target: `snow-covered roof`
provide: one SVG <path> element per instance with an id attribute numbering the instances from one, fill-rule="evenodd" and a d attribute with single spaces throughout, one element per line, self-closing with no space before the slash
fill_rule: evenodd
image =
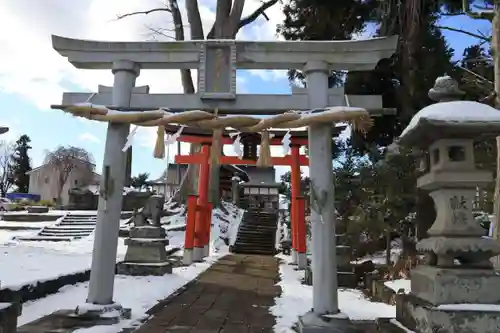
<path id="1" fill-rule="evenodd" d="M 428 143 L 427 141 L 431 138 L 436 139 L 440 136 L 445 137 L 443 132 L 429 131 L 422 135 L 423 127 L 449 127 L 458 132 L 463 131 L 465 137 L 475 132 L 479 134 L 496 133 L 500 133 L 500 111 L 488 105 L 472 101 L 452 101 L 450 102 L 442 102 L 430 105 L 424 108 L 413 117 L 409 124 L 403 131 L 400 137 L 400 144 L 407 145 L 415 145 L 420 146 Z"/>

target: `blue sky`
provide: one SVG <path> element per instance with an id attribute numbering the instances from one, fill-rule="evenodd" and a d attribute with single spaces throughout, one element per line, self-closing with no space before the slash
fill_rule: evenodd
<path id="1" fill-rule="evenodd" d="M 27 29 L 22 17 L 17 20 L 11 15 L 28 15 L 13 6 L 0 4 L 0 21 L 9 19 L 10 25 L 23 24 L 24 34 L 34 39 L 33 49 L 26 49 L 30 54 L 26 55 L 17 45 L 13 39 L 20 37 L 4 33 L 0 38 L 0 43 L 8 50 L 0 55 L 0 62 L 5 63 L 0 69 L 0 125 L 8 125 L 12 131 L 4 135 L 3 140 L 14 140 L 22 134 L 31 136 L 33 149 L 31 155 L 34 167 L 42 163 L 46 151 L 53 149 L 59 145 L 71 145 L 83 147 L 94 155 L 97 166 L 96 171 L 100 172 L 104 146 L 106 125 L 75 118 L 56 110 L 49 110 L 47 105 L 60 103 L 62 91 L 89 91 L 97 88 L 97 83 L 110 84 L 111 76 L 108 72 L 93 79 L 93 73 L 86 73 L 84 77 L 75 79 L 75 73 L 71 72 L 64 59 L 51 50 L 49 36 L 52 33 L 78 38 L 100 36 L 103 30 L 92 33 L 83 33 L 70 24 L 77 19 L 69 17 L 54 22 L 54 16 L 40 17 L 32 29 Z M 289 93 L 289 86 L 285 74 L 239 72 L 238 77 L 238 91 L 248 93 Z M 158 177 L 166 166 L 167 160 L 155 160 L 152 156 L 153 135 L 149 132 L 136 139 L 134 146 L 133 175 L 142 172 L 149 172 L 152 178 Z M 471 20 L 465 17 L 445 18 L 441 24 L 474 31 L 479 30 L 489 33 L 489 22 Z M 259 21 L 255 25 L 244 31 L 244 39 L 268 39 L 273 37 L 273 22 Z M 461 55 L 464 48 L 477 42 L 473 38 L 454 32 L 444 31 L 445 36 L 455 51 L 457 58 Z M 106 29 L 113 30 L 113 25 L 122 23 L 111 22 L 109 18 L 104 20 Z M 136 32 L 138 26 L 144 27 L 145 23 L 141 22 L 125 23 L 136 26 L 130 30 Z M 58 6 L 66 6 L 68 1 L 60 0 L 50 0 Z M 88 1 L 88 11 L 94 10 L 92 6 L 98 6 L 97 2 Z M 18 0 L 27 5 L 37 5 L 33 0 Z M 154 91 L 155 86 L 152 82 L 152 92 L 159 92 L 160 86 Z M 45 30 L 37 28 L 45 24 L 49 27 Z M 279 13 L 275 12 L 277 17 L 274 22 L 279 22 Z M 101 77 L 105 78 L 105 82 L 96 81 Z M 117 35 L 123 41 L 127 36 Z M 119 27 L 119 32 L 123 33 L 124 27 Z M 138 84 L 150 84 L 140 80 Z M 68 10 L 77 10 L 69 5 Z M 45 55 L 51 59 L 43 61 Z M 39 50 L 44 44 L 47 49 Z M 19 60 L 22 52 L 23 62 Z M 204 9 L 210 11 L 210 5 Z M 51 86 L 57 83 L 57 89 Z M 25 68 L 32 65 L 31 70 Z M 94 15 L 91 20 L 97 20 Z M 169 75 L 164 75 L 167 81 Z M 105 31 L 112 37 L 111 32 Z M 54 66 L 53 72 L 50 66 Z"/>

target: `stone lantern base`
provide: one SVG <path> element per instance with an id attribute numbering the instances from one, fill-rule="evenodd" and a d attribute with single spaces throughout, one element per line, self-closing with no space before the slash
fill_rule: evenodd
<path id="1" fill-rule="evenodd" d="M 436 332 L 443 333 L 471 332 L 492 333 L 500 332 L 500 305 L 472 304 L 449 304 L 437 306 L 411 294 L 407 295 L 402 294 L 397 296 L 396 311 L 396 320 L 407 328 L 416 332 L 427 333 L 432 333 Z"/>
<path id="2" fill-rule="evenodd" d="M 167 239 L 165 230 L 161 227 L 148 225 L 150 226 L 134 227 L 130 229 L 130 237 L 124 241 L 128 246 L 124 262 L 117 264 L 117 274 L 141 276 L 154 275 L 159 276 L 172 273 L 172 263 L 168 260 L 168 256 L 165 247 L 169 244 L 169 240 Z"/>
<path id="3" fill-rule="evenodd" d="M 345 288 L 357 288 L 357 279 L 355 274 L 353 265 L 350 263 L 351 255 L 351 247 L 347 245 L 336 245 L 337 261 L 337 268 L 338 286 Z"/>

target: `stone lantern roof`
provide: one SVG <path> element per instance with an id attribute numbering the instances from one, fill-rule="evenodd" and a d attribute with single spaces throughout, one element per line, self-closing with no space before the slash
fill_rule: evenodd
<path id="1" fill-rule="evenodd" d="M 464 101 L 460 100 L 463 96 L 463 92 L 459 90 L 455 80 L 448 76 L 437 78 L 434 88 L 429 91 L 429 97 L 438 102 L 428 106 L 419 111 L 412 119 L 407 127 L 403 130 L 398 143 L 401 145 L 422 148 L 427 148 L 431 143 L 443 138 L 462 138 L 462 139 L 496 135 L 500 134 L 500 111 L 488 105 L 472 101 Z"/>

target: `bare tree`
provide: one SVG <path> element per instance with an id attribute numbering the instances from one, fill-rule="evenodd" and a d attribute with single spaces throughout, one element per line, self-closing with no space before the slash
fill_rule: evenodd
<path id="1" fill-rule="evenodd" d="M 3 198 L 7 192 L 12 186 L 14 183 L 14 177 L 13 160 L 12 156 L 14 152 L 15 145 L 11 142 L 1 141 L 0 144 L 0 194 Z"/>
<path id="2" fill-rule="evenodd" d="M 262 15 L 266 20 L 270 20 L 265 13 L 266 10 L 278 3 L 279 0 L 271 0 L 263 1 L 259 7 L 252 13 L 248 16 L 242 17 L 245 0 L 217 0 L 215 22 L 206 36 L 203 27 L 199 9 L 198 0 L 185 0 L 185 6 L 192 40 L 215 39 L 234 39 L 239 31 L 245 26 L 253 22 Z M 120 19 L 136 15 L 146 15 L 157 12 L 166 12 L 171 15 L 173 22 L 174 29 L 158 27 L 148 27 L 153 34 L 159 35 L 177 40 L 185 40 L 184 26 L 181 12 L 177 0 L 168 0 L 168 3 L 163 7 L 154 8 L 120 15 L 117 17 Z M 196 193 L 198 170 L 198 165 L 189 165 L 188 169 L 182 180 L 181 185 L 173 199 L 179 202 L 185 202 L 189 193 Z M 219 167 L 211 167 L 210 186 L 211 200 L 215 206 L 219 206 L 220 201 L 219 186 Z M 190 70 L 183 69 L 181 72 L 181 80 L 185 94 L 195 94 L 195 89 Z M 190 154 L 194 154 L 200 151 L 200 145 L 191 144 Z M 174 35 L 169 34 L 173 31 Z"/>
<path id="3" fill-rule="evenodd" d="M 58 189 L 56 198 L 57 202 L 61 202 L 61 195 L 63 188 L 72 172 L 79 172 L 79 185 L 82 186 L 88 185 L 92 180 L 94 176 L 95 165 L 93 156 L 83 148 L 71 146 L 63 147 L 65 146 L 60 146 L 53 151 L 48 152 L 45 158 L 44 164 L 50 166 L 54 172 L 57 178 Z"/>

